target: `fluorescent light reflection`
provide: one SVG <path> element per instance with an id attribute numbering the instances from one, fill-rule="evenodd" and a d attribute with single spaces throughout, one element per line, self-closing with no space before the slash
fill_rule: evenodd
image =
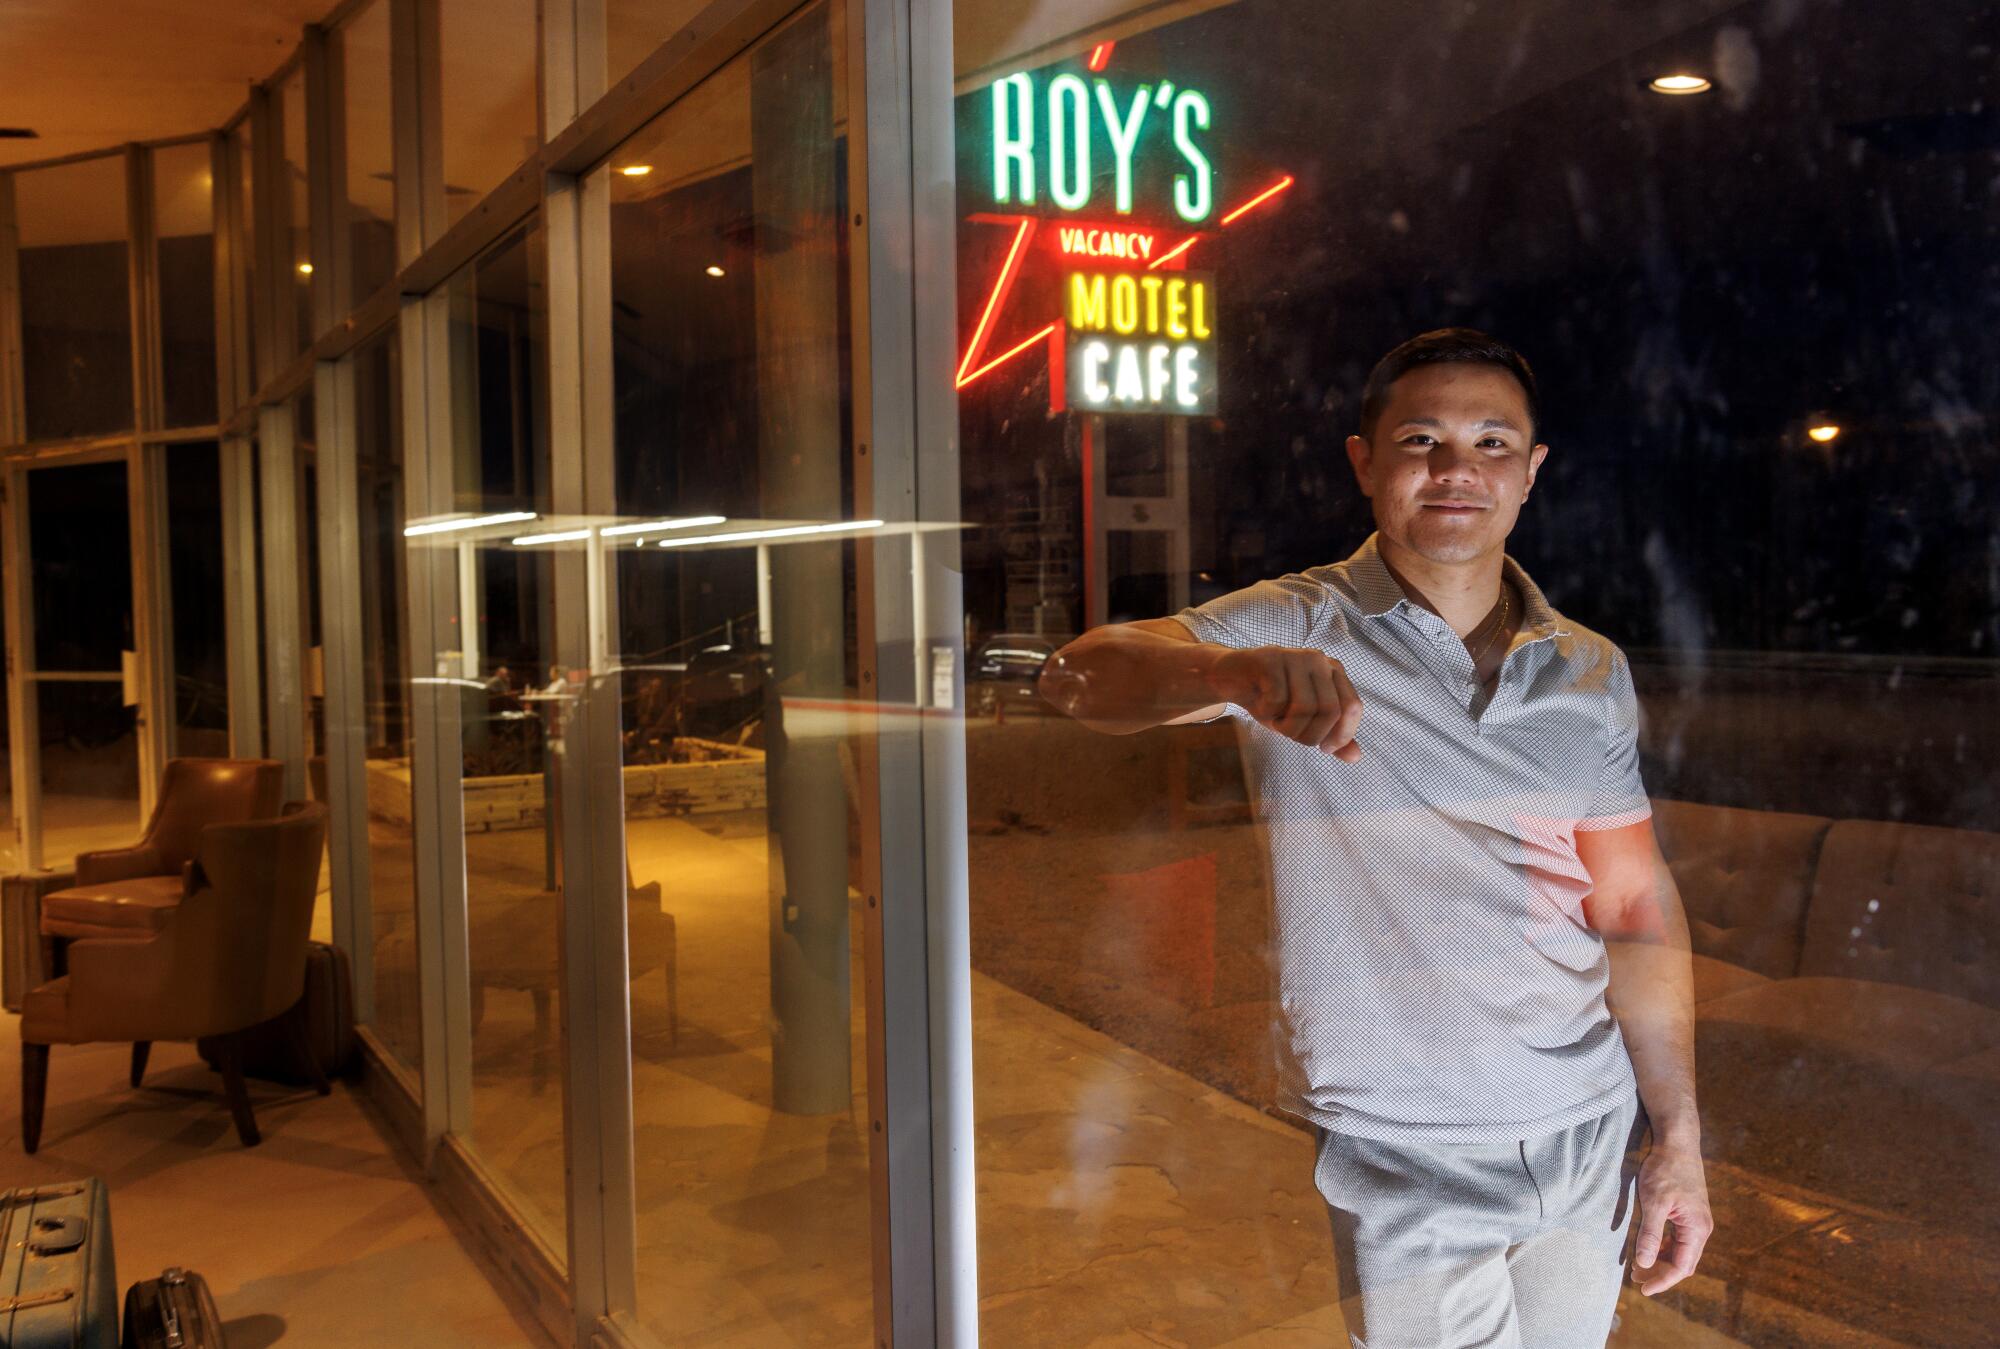
<path id="1" fill-rule="evenodd" d="M 671 518 L 608 527 L 600 530 L 604 536 L 611 537 L 721 524 L 726 522 L 726 517 L 718 515 Z"/>
<path id="2" fill-rule="evenodd" d="M 869 520 L 793 526 L 658 540 L 656 546 L 664 548 L 707 544 L 860 531 L 879 528 L 886 523 L 881 518 Z"/>
<path id="3" fill-rule="evenodd" d="M 589 528 L 519 536 L 510 541 L 513 546 L 528 546 L 543 544 L 584 540 L 590 538 L 592 532 Z"/>
<path id="4" fill-rule="evenodd" d="M 537 512 L 519 511 L 419 523 L 406 526 L 403 533 L 406 538 L 460 531 L 496 525 L 529 521 L 537 518 Z"/>

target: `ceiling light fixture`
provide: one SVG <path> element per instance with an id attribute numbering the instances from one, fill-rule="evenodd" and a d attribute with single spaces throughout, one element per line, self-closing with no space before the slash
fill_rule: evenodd
<path id="1" fill-rule="evenodd" d="M 1842 429 L 1838 424 L 1824 423 L 1814 425 L 1808 428 L 1807 435 L 1814 441 L 1822 444 L 1829 443 L 1840 435 Z"/>
<path id="2" fill-rule="evenodd" d="M 1708 91 L 1712 87 L 1710 80 L 1697 75 L 1682 73 L 1659 75 L 1649 81 L 1648 88 L 1657 93 L 1676 96 L 1696 94 Z"/>
<path id="3" fill-rule="evenodd" d="M 618 171 L 621 175 L 629 177 L 643 177 L 653 172 L 653 166 L 646 164 L 632 164 L 620 167 Z"/>
<path id="4" fill-rule="evenodd" d="M 473 529 L 487 526 L 527 521 L 537 519 L 537 513 L 529 511 L 493 513 L 488 515 L 422 522 L 406 526 L 403 532 L 405 537 L 414 537 Z"/>
<path id="5" fill-rule="evenodd" d="M 302 261 L 297 264 L 297 271 L 304 276 L 310 276 L 313 272 L 313 264 L 309 261 Z"/>
<path id="6" fill-rule="evenodd" d="M 606 537 L 610 537 L 671 530 L 685 528 L 721 524 L 726 522 L 726 517 L 718 515 L 703 515 L 690 517 L 668 518 L 607 527 L 600 532 Z"/>
<path id="7" fill-rule="evenodd" d="M 704 269 L 707 275 L 714 278 L 721 278 L 726 274 L 724 268 L 716 264 L 711 264 Z"/>
<path id="8" fill-rule="evenodd" d="M 828 534 L 839 532 L 860 531 L 879 528 L 886 523 L 881 518 L 857 521 L 793 526 L 682 538 L 661 539 L 655 545 L 664 548 L 689 546 L 703 544 Z"/>

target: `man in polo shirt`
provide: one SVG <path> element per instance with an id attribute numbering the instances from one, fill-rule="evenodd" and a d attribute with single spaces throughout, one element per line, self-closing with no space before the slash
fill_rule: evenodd
<path id="1" fill-rule="evenodd" d="M 1315 1182 L 1329 1205 L 1349 1335 L 1355 1347 L 1602 1346 L 1610 1330 L 1637 1207 L 1631 1258 L 1642 1293 L 1658 1294 L 1692 1273 L 1711 1230 L 1694 1096 L 1691 979 L 1686 918 L 1654 839 L 1637 763 L 1637 699 L 1624 653 L 1611 641 L 1558 614 L 1504 546 L 1543 461 L 1532 372 L 1512 348 L 1472 329 L 1424 333 L 1387 354 L 1370 375 L 1347 452 L 1378 529 L 1346 561 L 1264 581 L 1164 618 L 1100 627 L 1058 652 L 1041 677 L 1046 697 L 1089 726 L 1115 734 L 1233 714 L 1247 723 L 1245 746 L 1272 861 L 1284 1107 L 1311 1123 L 1317 1142 Z M 1652 1146 L 1633 1166 L 1649 1122 Z"/>

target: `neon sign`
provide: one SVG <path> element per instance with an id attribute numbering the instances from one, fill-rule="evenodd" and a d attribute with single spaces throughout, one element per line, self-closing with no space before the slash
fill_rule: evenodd
<path id="1" fill-rule="evenodd" d="M 1064 255 L 1128 261 L 1149 261 L 1154 255 L 1157 237 L 1152 231 L 1093 226 L 1058 226 L 1054 233 L 1057 250 Z"/>
<path id="2" fill-rule="evenodd" d="M 1093 162 L 1101 138 L 1109 146 L 1114 211 L 1123 216 L 1133 212 L 1137 179 L 1143 148 L 1166 138 L 1172 149 L 1171 197 L 1176 214 L 1191 225 L 1205 221 L 1214 211 L 1213 168 L 1201 141 L 1211 126 L 1211 107 L 1205 95 L 1195 89 L 1177 89 L 1171 81 L 1139 85 L 1123 96 L 1102 76 L 1089 81 L 1071 71 L 1055 75 L 1038 93 L 1034 74 L 1024 72 L 1005 77 L 991 85 L 992 191 L 995 203 L 1035 206 L 1044 190 L 1055 208 L 1069 213 L 1090 208 L 1097 183 Z"/>
<path id="3" fill-rule="evenodd" d="M 1203 415 L 1215 412 L 1214 280 L 1209 273 L 1180 272 L 1162 275 L 1145 272 L 1078 270 L 1064 276 L 1065 322 L 1068 327 L 1066 397 L 1072 407 L 1091 411 Z"/>
<path id="4" fill-rule="evenodd" d="M 1275 201 L 1295 185 L 1290 173 L 1279 176 L 1222 211 L 1209 143 L 1214 114 L 1204 92 L 1163 79 L 1125 84 L 1104 77 L 1116 45 L 1108 40 L 1091 47 L 1087 67 L 1009 74 L 975 96 L 991 113 L 986 139 L 974 141 L 990 153 L 990 174 L 967 174 L 966 183 L 982 181 L 1001 211 L 975 213 L 971 221 L 1008 228 L 1013 234 L 961 354 L 955 382 L 961 390 L 1046 343 L 1052 410 L 1213 416 L 1217 410 L 1214 273 L 1187 271 L 1190 251 Z M 1026 272 L 1026 293 L 1047 297 L 1046 265 L 1055 262 L 1058 314 L 1018 312 L 1008 301 Z M 1135 203 L 1156 203 L 1134 223 Z"/>

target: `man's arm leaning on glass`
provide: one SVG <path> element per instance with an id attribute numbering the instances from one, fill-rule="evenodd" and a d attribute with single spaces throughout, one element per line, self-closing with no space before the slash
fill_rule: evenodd
<path id="1" fill-rule="evenodd" d="M 1094 730 L 1123 735 L 1161 725 L 1209 720 L 1236 704 L 1253 720 L 1301 744 L 1314 745 L 1351 763 L 1361 756 L 1356 737 L 1363 704 L 1339 661 L 1317 650 L 1274 646 L 1238 648 L 1202 642 L 1177 618 L 1161 618 L 1101 626 L 1063 647 L 1045 665 L 1037 685 L 1045 700 Z"/>

